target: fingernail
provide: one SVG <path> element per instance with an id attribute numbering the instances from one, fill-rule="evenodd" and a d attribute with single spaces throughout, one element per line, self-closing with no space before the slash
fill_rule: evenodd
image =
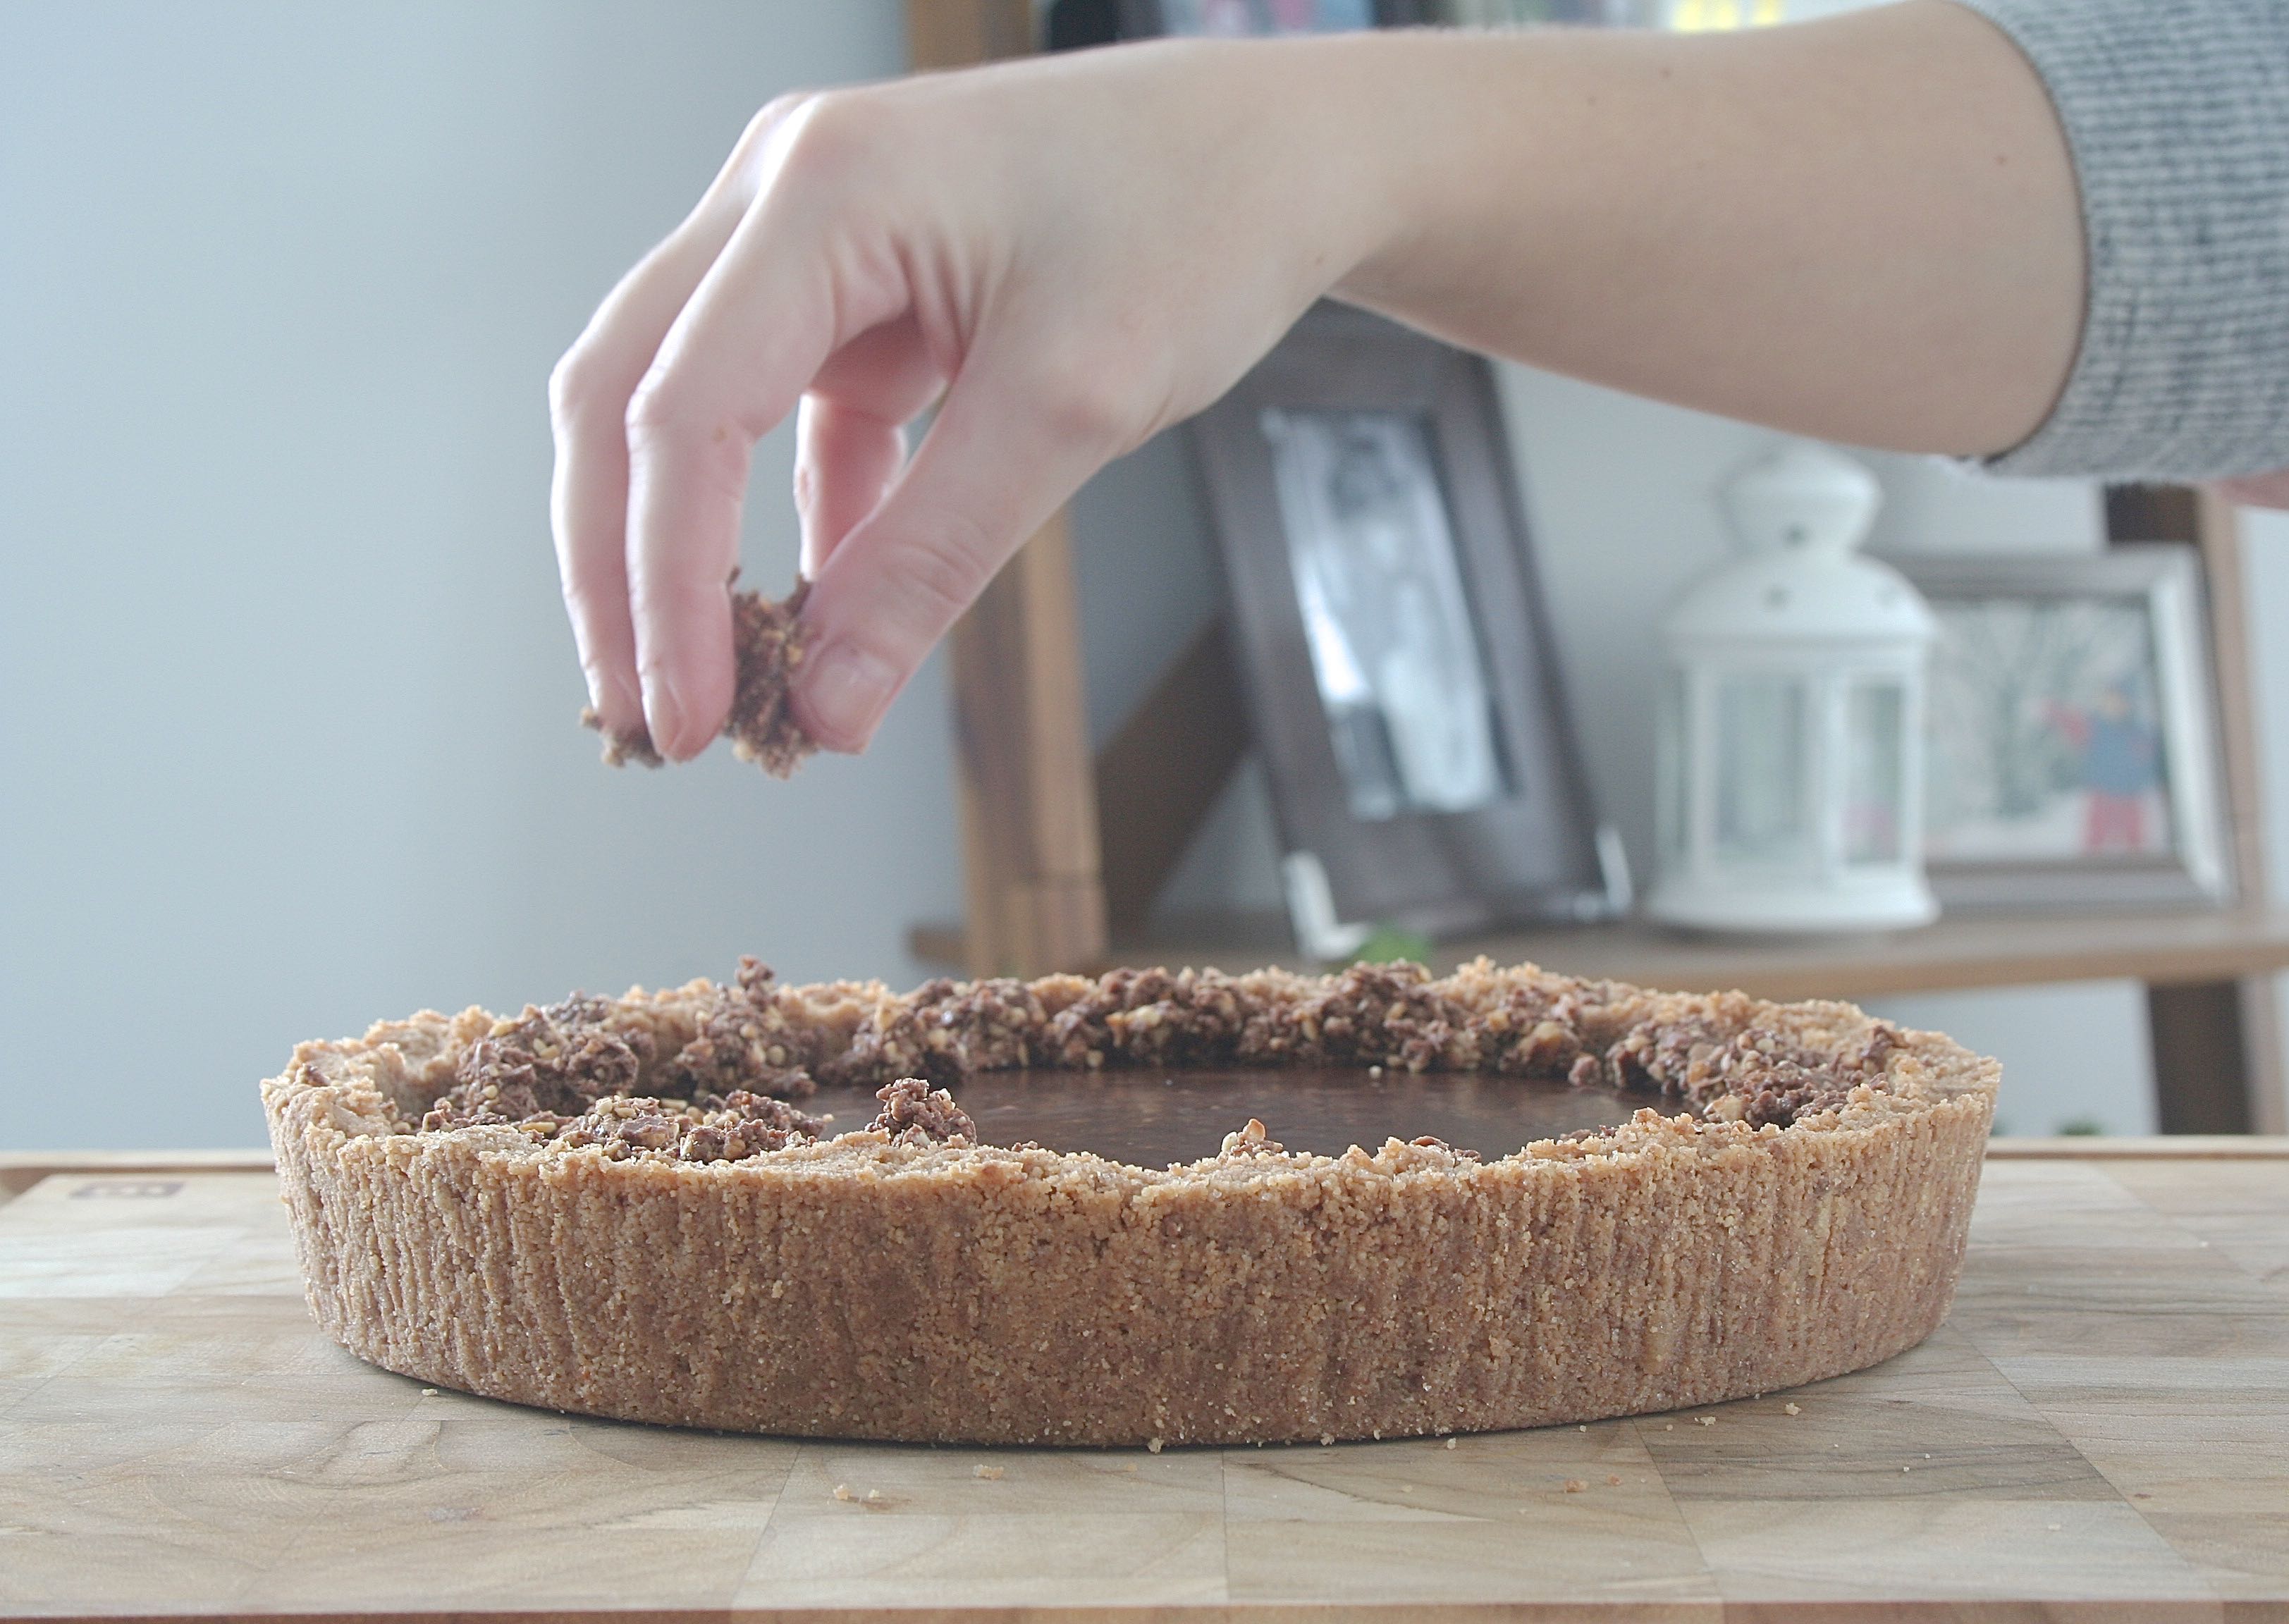
<path id="1" fill-rule="evenodd" d="M 812 661 L 802 696 L 812 723 L 833 739 L 855 744 L 863 742 L 894 690 L 897 677 L 889 665 L 869 652 L 846 642 L 833 643 Z"/>
<path id="2" fill-rule="evenodd" d="M 608 672 L 600 664 L 586 667 L 590 705 L 607 718 L 642 718 L 644 710 L 640 689 L 618 673 Z"/>
<path id="3" fill-rule="evenodd" d="M 650 673 L 644 685 L 643 708 L 646 724 L 655 748 L 672 758 L 681 759 L 674 743 L 682 723 L 683 711 L 673 684 L 663 670 Z"/>
<path id="4" fill-rule="evenodd" d="M 643 715 L 643 701 L 640 684 L 633 682 L 625 675 L 616 672 L 610 677 L 612 695 L 622 714 L 641 719 Z"/>

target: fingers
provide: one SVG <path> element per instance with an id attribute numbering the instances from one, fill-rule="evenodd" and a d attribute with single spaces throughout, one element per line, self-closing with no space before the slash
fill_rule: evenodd
<path id="1" fill-rule="evenodd" d="M 653 740 L 665 755 L 679 759 L 702 750 L 727 716 L 734 687 L 726 582 L 734 560 L 753 445 L 789 413 L 833 354 L 858 335 L 905 314 L 910 297 L 898 253 L 865 235 L 871 217 L 851 208 L 850 193 L 881 173 L 868 168 L 865 130 L 822 100 L 776 134 L 773 173 L 672 325 L 627 408 L 629 593 L 638 672 Z"/>
<path id="2" fill-rule="evenodd" d="M 804 395 L 798 412 L 794 495 L 802 526 L 802 574 L 814 579 L 826 559 L 849 530 L 876 508 L 893 485 L 905 456 L 902 419 L 888 419 L 865 409 L 814 393 Z"/>
<path id="3" fill-rule="evenodd" d="M 843 537 L 879 505 L 894 482 L 905 457 L 904 426 L 933 401 L 943 385 L 943 372 L 912 315 L 869 330 L 839 348 L 812 382 L 799 409 L 794 493 L 802 529 L 802 571 L 812 579 Z"/>
<path id="4" fill-rule="evenodd" d="M 813 738 L 828 749 L 854 752 L 865 747 L 889 705 L 938 641 L 1001 565 L 1116 448 L 1110 433 L 1049 421 L 1028 402 L 1041 397 L 971 359 L 903 475 L 880 506 L 853 527 L 820 565 L 804 615 L 815 639 L 794 702 L 798 718 Z"/>
<path id="5" fill-rule="evenodd" d="M 562 582 L 592 701 L 613 734 L 631 733 L 645 721 L 638 681 L 626 549 L 630 476 L 626 423 L 627 403 L 669 329 L 737 222 L 735 218 L 693 220 L 649 255 L 616 288 L 552 377 L 552 416 L 556 453 L 551 495 L 552 521 Z"/>
<path id="6" fill-rule="evenodd" d="M 803 104 L 800 97 L 782 99 L 758 115 L 690 216 L 618 283 L 551 376 L 549 393 L 556 457 L 551 490 L 551 519 L 562 590 L 593 705 L 614 735 L 630 734 L 644 724 L 626 555 L 630 474 L 626 422 L 629 402 L 674 322 L 739 224 L 769 135 Z"/>
<path id="7" fill-rule="evenodd" d="M 635 678 L 633 625 L 628 613 L 623 543 L 626 473 L 624 439 L 581 434 L 566 405 L 552 406 L 555 454 L 550 496 L 551 521 L 563 596 L 592 705 L 615 738 L 633 733 L 642 719 L 641 695 Z M 562 402 L 587 393 L 587 385 L 552 382 L 553 399 Z"/>
<path id="8" fill-rule="evenodd" d="M 722 727 L 734 690 L 728 584 L 737 559 L 740 520 L 754 444 L 794 406 L 802 387 L 833 347 L 832 303 L 809 284 L 818 278 L 778 255 L 739 251 L 758 218 L 751 213 L 676 320 L 626 409 L 628 597 L 645 719 L 657 748 L 674 760 L 698 753 Z"/>

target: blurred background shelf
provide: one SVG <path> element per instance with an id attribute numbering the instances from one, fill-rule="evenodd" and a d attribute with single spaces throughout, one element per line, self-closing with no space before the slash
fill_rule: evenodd
<path id="1" fill-rule="evenodd" d="M 1442 972 L 1482 954 L 1502 964 L 1533 962 L 1566 974 L 1687 991 L 1735 988 L 1764 998 L 1863 999 L 1895 994 L 2121 978 L 2157 986 L 2181 986 L 2289 969 L 2289 909 L 2238 909 L 2195 912 L 2096 912 L 2070 915 L 1962 915 L 1913 931 L 1870 935 L 1763 941 L 1682 934 L 1639 922 L 1489 935 L 1438 944 L 1430 963 Z M 1095 968 L 1125 963 L 1248 969 L 1268 964 L 1310 969 L 1272 916 L 1241 917 L 1213 929 L 1119 943 Z M 917 926 L 909 937 L 914 954 L 953 969 L 962 965 L 964 935 L 959 926 Z"/>
<path id="2" fill-rule="evenodd" d="M 2263 1048 L 2271 1032 L 2268 976 L 2289 967 L 2289 909 L 2246 905 L 2216 911 L 1957 915 L 1916 931 L 1874 935 L 1766 941 L 1690 935 L 1639 922 L 1497 935 L 1438 944 L 1429 962 L 1440 972 L 1482 954 L 1500 964 L 1532 962 L 1561 973 L 1673 990 L 1736 989 L 1773 999 L 1832 999 L 1862 1001 L 1894 995 L 2122 979 L 2144 983 L 2163 1132 L 2195 1134 L 2281 1133 L 2277 1092 L 2267 1086 Z M 1124 941 L 1077 967 L 1100 968 L 1121 964 L 1209 967 L 1240 970 L 1267 965 L 1311 969 L 1273 916 L 1234 916 L 1200 930 Z M 909 933 L 915 956 L 958 970 L 965 964 L 966 935 L 957 925 L 921 926 Z"/>

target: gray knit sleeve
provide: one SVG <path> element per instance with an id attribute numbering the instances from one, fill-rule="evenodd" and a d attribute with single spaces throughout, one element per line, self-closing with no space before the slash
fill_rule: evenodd
<path id="1" fill-rule="evenodd" d="M 1963 0 L 2013 37 L 2046 84 L 2068 139 L 2081 193 L 2088 255 L 2088 299 L 2078 359 L 2053 414 L 2031 437 L 1988 465 L 1998 473 L 2189 480 L 2289 467 L 2289 0 Z"/>

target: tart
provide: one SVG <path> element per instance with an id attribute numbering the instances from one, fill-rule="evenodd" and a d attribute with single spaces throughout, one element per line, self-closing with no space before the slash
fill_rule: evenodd
<path id="1" fill-rule="evenodd" d="M 1760 1394 L 1866 1366 L 1921 1341 L 1945 1317 L 1958 1273 L 2000 1067 L 1937 1034 L 1896 1030 L 1849 1006 L 1656 992 L 1479 961 L 1440 979 L 1414 966 L 1356 966 L 1331 976 L 1149 971 L 929 985 L 901 996 L 874 983 L 787 986 L 749 960 L 736 979 L 493 1015 L 422 1013 L 344 1041 L 306 1043 L 262 1092 L 311 1310 L 335 1341 L 390 1371 L 514 1402 L 643 1421 L 802 1436 L 1006 1444 L 1224 1444 L 1398 1437 L 1575 1422 Z M 1035 1067 L 1168 1074 L 1231 1065 L 1481 1075 L 1486 1087 L 1606 1087 L 1643 1101 L 1616 1121 L 1488 1157 L 1425 1136 L 1325 1155 L 1290 1150 L 1252 1118 L 1204 1158 L 1158 1167 L 1026 1144 L 988 1145 L 959 1103 L 963 1082 Z M 825 1109 L 854 1099 L 874 1113 L 867 1126 L 833 1133 Z"/>

